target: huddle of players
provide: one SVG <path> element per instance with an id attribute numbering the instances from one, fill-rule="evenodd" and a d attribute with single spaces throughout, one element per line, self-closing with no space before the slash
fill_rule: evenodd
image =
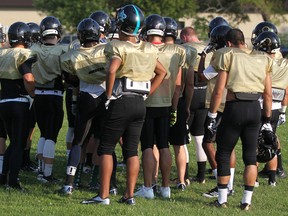
<path id="1" fill-rule="evenodd" d="M 123 142 L 123 153 L 127 166 L 127 188 L 120 202 L 133 205 L 135 201 L 133 197 L 134 189 L 139 170 L 136 166 L 138 160 L 137 147 L 140 140 L 143 153 L 142 163 L 144 175 L 144 186 L 135 194 L 148 198 L 154 198 L 152 187 L 155 166 L 152 149 L 155 143 L 158 147 L 160 155 L 160 169 L 162 173 L 162 182 L 159 195 L 166 198 L 170 198 L 169 180 L 171 165 L 171 156 L 168 148 L 169 136 L 169 128 L 178 121 L 180 131 L 186 131 L 186 121 L 190 114 L 190 103 L 193 95 L 182 101 L 178 98 L 189 93 L 180 78 L 189 76 L 188 68 L 193 67 L 197 52 L 194 48 L 190 48 L 190 58 L 184 48 L 174 44 L 169 44 L 169 36 L 174 43 L 177 36 L 177 26 L 170 17 L 165 19 L 158 15 L 150 15 L 145 20 L 142 12 L 136 5 L 126 5 L 118 11 L 116 22 L 118 26 L 120 41 L 112 41 L 105 46 L 99 44 L 101 27 L 94 19 L 86 18 L 80 22 L 77 29 L 81 48 L 67 51 L 66 47 L 57 45 L 61 35 L 61 23 L 54 17 L 47 17 L 40 23 L 40 30 L 42 37 L 42 44 L 37 44 L 31 47 L 29 51 L 20 50 L 22 55 L 16 54 L 17 61 L 21 60 L 13 71 L 15 75 L 6 77 L 6 73 L 0 78 L 2 87 L 0 109 L 2 105 L 11 105 L 11 99 L 17 106 L 25 104 L 22 115 L 26 114 L 30 98 L 22 95 L 27 95 L 26 90 L 34 100 L 37 119 L 41 134 L 38 144 L 37 151 L 43 173 L 42 179 L 48 182 L 53 181 L 52 169 L 57 138 L 63 119 L 63 95 L 62 70 L 67 82 L 79 87 L 78 104 L 73 142 L 67 165 L 67 176 L 65 184 L 60 191 L 66 194 L 72 194 L 73 188 L 73 181 L 80 159 L 81 147 L 90 127 L 92 119 L 96 118 L 95 137 L 100 138 L 98 153 L 100 157 L 100 194 L 81 203 L 87 204 L 94 203 L 109 204 L 109 187 L 113 164 L 112 154 L 115 146 L 122 136 Z M 22 48 L 28 46 L 29 30 L 24 23 L 19 22 L 12 25 L 8 31 L 9 42 L 14 50 L 14 45 L 23 44 Z M 264 36 L 259 33 L 264 39 L 256 38 L 254 46 L 260 50 L 272 53 L 280 47 L 280 41 L 276 34 Z M 220 49 L 228 44 L 224 34 L 223 41 L 212 42 L 203 50 L 201 57 L 218 48 L 214 55 L 219 61 L 223 55 L 228 55 Z M 19 171 L 19 162 L 16 168 L 10 163 L 1 178 L 1 182 L 6 183 L 5 176 L 9 170 L 9 187 L 21 188 L 17 179 Z M 4 83 L 10 80 L 23 80 L 22 91 L 6 98 Z M 215 127 L 215 113 L 209 112 L 206 122 L 206 141 L 214 141 Z M 241 205 L 242 209 L 249 209 L 254 185 L 246 185 Z M 216 204 L 222 207 L 226 206 L 225 195 L 226 185 L 218 183 L 218 199 Z M 187 134 L 183 133 L 178 140 L 174 138 L 175 145 L 182 145 L 187 143 Z M 144 21 L 145 30 L 141 36 L 152 43 L 139 42 L 137 38 Z M 278 41 L 278 47 L 271 48 L 267 41 L 269 37 Z M 237 34 L 242 43 L 241 31 L 228 29 L 225 33 Z M 216 156 L 217 164 L 222 166 L 221 171 L 224 176 L 229 176 L 223 167 L 222 161 Z M 7 120 L 5 126 L 10 139 L 16 135 L 8 133 L 14 125 L 8 125 Z M 269 182 L 275 182 L 276 167 L 268 171 L 273 179 Z M 19 141 L 15 140 L 11 142 L 8 148 L 19 148 Z M 23 126 L 19 127 L 18 132 L 26 127 L 27 119 L 22 116 L 23 120 Z M 10 150 L 8 154 L 7 158 L 15 158 L 15 150 Z M 110 63 L 107 76 L 105 70 L 107 58 Z M 210 62 L 214 68 L 220 67 L 218 62 Z M 35 80 L 26 80 L 26 76 L 31 76 L 31 70 Z M 44 58 L 46 53 L 54 57 L 48 60 Z M 268 125 L 269 110 L 264 122 Z M 18 25 L 18 32 L 12 29 L 13 25 Z M 276 88 L 287 89 L 280 85 L 276 84 Z M 106 79 L 106 92 L 102 84 Z M 129 107 L 129 115 L 123 112 Z M 167 38 L 167 44 L 163 43 L 163 38 Z M 271 29 L 267 27 L 266 31 L 270 34 Z M 285 66 L 285 61 L 281 59 L 281 64 Z M 285 113 L 285 105 L 280 111 Z M 179 107 L 182 102 L 185 109 Z M 150 81 L 155 71 L 155 78 Z M 24 58 L 22 52 L 27 52 Z M 169 20 L 172 25 L 168 28 Z M 17 34 L 14 39 L 12 33 Z M 139 73 L 143 71 L 147 76 Z M 22 137 L 22 144 L 26 133 Z M 172 69 L 171 60 L 174 60 Z M 254 161 L 249 163 L 254 166 Z M 12 112 L 9 106 L 8 112 Z"/>

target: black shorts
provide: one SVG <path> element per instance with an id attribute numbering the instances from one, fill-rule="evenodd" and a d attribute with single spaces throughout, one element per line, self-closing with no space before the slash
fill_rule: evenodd
<path id="1" fill-rule="evenodd" d="M 146 115 L 145 122 L 142 129 L 141 138 L 141 150 L 143 151 L 148 148 L 152 148 L 155 143 L 158 149 L 169 148 L 168 140 L 169 136 L 170 120 L 170 112 L 171 108 L 169 107 L 147 107 L 146 110 Z"/>
<path id="2" fill-rule="evenodd" d="M 8 139 L 7 138 L 7 133 L 4 122 L 0 117 L 0 138 Z"/>
<path id="3" fill-rule="evenodd" d="M 278 123 L 280 113 L 278 109 L 276 110 L 272 110 L 271 116 L 271 120 L 270 120 L 273 131 L 276 133 L 276 131 Z"/>
<path id="4" fill-rule="evenodd" d="M 174 126 L 172 127 L 170 127 L 169 137 L 169 141 L 171 145 L 180 145 L 189 144 L 189 140 L 188 137 L 189 129 L 187 132 L 186 124 L 187 114 L 185 110 L 185 102 L 184 98 L 179 98 L 179 100 L 177 110 L 177 120 Z"/>
<path id="5" fill-rule="evenodd" d="M 190 117 L 188 121 L 189 128 L 192 135 L 193 136 L 199 136 L 204 135 L 205 130 L 204 125 L 206 118 L 208 110 L 206 109 L 199 109 L 194 111 L 190 110 Z"/>

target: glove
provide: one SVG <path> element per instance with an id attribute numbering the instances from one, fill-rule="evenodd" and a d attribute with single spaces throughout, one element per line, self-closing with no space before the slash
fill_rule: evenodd
<path id="1" fill-rule="evenodd" d="M 108 110 L 110 102 L 111 102 L 111 101 L 110 97 L 108 100 L 108 97 L 105 103 L 105 107 L 107 111 Z"/>
<path id="2" fill-rule="evenodd" d="M 268 117 L 262 116 L 262 125 L 260 131 L 261 132 L 265 131 L 269 131 L 273 132 L 273 131 L 270 121 L 270 117 Z"/>
<path id="3" fill-rule="evenodd" d="M 72 101 L 71 110 L 72 113 L 75 117 L 78 112 L 78 110 L 77 101 Z"/>
<path id="4" fill-rule="evenodd" d="M 186 127 L 187 139 L 189 142 L 190 143 L 192 139 L 191 136 L 189 126 L 186 122 Z"/>
<path id="5" fill-rule="evenodd" d="M 215 50 L 216 46 L 216 44 L 209 43 L 204 49 L 202 52 L 203 53 L 206 55 L 211 52 L 215 52 L 216 48 Z"/>
<path id="6" fill-rule="evenodd" d="M 285 123 L 286 121 L 286 114 L 284 113 L 280 113 L 278 121 L 277 126 L 279 126 Z"/>
<path id="7" fill-rule="evenodd" d="M 170 113 L 170 127 L 174 126 L 177 120 L 177 111 L 172 109 Z"/>
<path id="8" fill-rule="evenodd" d="M 208 142 L 213 140 L 216 134 L 217 130 L 217 120 L 216 122 L 217 113 L 210 113 L 209 110 L 205 121 L 205 137 L 206 137 Z"/>

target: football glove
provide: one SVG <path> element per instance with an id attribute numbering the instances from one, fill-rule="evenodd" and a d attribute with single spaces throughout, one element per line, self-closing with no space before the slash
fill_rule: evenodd
<path id="1" fill-rule="evenodd" d="M 177 120 L 177 111 L 172 109 L 170 113 L 170 127 L 174 126 Z"/>
<path id="2" fill-rule="evenodd" d="M 217 130 L 217 120 L 216 122 L 217 113 L 211 113 L 209 111 L 205 121 L 205 135 L 207 139 L 207 141 L 213 140 L 213 138 L 216 134 Z"/>
<path id="3" fill-rule="evenodd" d="M 279 126 L 283 124 L 285 124 L 286 120 L 286 113 L 280 113 L 278 121 L 277 126 Z"/>

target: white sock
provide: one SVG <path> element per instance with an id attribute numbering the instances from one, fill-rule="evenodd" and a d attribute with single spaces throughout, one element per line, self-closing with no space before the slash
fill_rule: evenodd
<path id="1" fill-rule="evenodd" d="M 205 136 L 201 135 L 203 136 L 194 136 L 194 138 L 196 149 L 196 157 L 197 161 L 198 161 L 202 162 L 207 161 L 207 157 L 205 152 L 204 151 L 202 145 L 203 141 L 203 137 Z"/>
<path id="2" fill-rule="evenodd" d="M 233 190 L 233 184 L 234 180 L 235 168 L 230 168 L 230 179 L 228 183 L 228 188 L 229 190 Z"/>
<path id="3" fill-rule="evenodd" d="M 221 190 L 218 186 L 218 202 L 221 204 L 225 203 L 226 201 L 227 203 L 227 188 L 221 188 Z"/>
<path id="4" fill-rule="evenodd" d="M 253 191 L 244 190 L 244 191 L 241 203 L 243 204 L 246 203 L 251 204 L 252 197 L 253 193 Z"/>
<path id="5" fill-rule="evenodd" d="M 45 143 L 45 138 L 44 137 L 40 137 L 37 144 L 37 154 L 43 154 L 44 145 Z"/>
<path id="6" fill-rule="evenodd" d="M 44 176 L 47 176 L 45 177 L 50 176 L 52 175 L 52 172 L 53 164 L 45 164 L 44 171 Z"/>
<path id="7" fill-rule="evenodd" d="M 4 155 L 0 155 L 0 174 L 2 174 L 3 168 Z"/>
<path id="8" fill-rule="evenodd" d="M 215 169 L 213 169 L 212 172 L 216 179 L 217 181 L 217 168 Z"/>

